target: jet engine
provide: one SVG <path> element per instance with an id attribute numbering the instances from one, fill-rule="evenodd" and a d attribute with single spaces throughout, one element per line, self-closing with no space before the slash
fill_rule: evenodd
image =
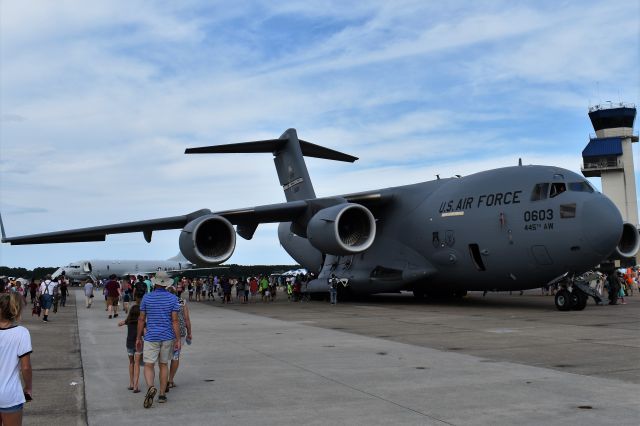
<path id="1" fill-rule="evenodd" d="M 179 247 L 183 256 L 192 263 L 197 265 L 208 266 L 217 265 L 227 260 L 233 254 L 236 243 L 236 234 L 232 224 L 228 220 L 221 216 L 209 214 L 198 218 L 188 223 L 181 232 L 179 239 Z"/>
<path id="2" fill-rule="evenodd" d="M 629 223 L 624 223 L 622 235 L 618 244 L 616 248 L 616 253 L 623 257 L 631 257 L 635 256 L 640 248 L 640 237 L 636 228 L 633 224 Z"/>
<path id="3" fill-rule="evenodd" d="M 307 224 L 307 237 L 311 245 L 323 253 L 335 255 L 346 255 L 359 253 L 368 249 L 374 241 L 376 232 L 376 225 L 374 215 L 365 207 L 359 204 L 343 203 L 318 211 Z"/>

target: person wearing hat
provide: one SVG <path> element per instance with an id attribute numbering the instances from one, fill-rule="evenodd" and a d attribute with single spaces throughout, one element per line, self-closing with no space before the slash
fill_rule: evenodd
<path id="1" fill-rule="evenodd" d="M 157 391 L 154 385 L 155 373 L 154 368 L 157 361 L 159 365 L 160 394 L 157 401 L 163 403 L 167 401 L 166 394 L 169 370 L 168 364 L 172 357 L 174 352 L 181 349 L 180 333 L 178 313 L 180 309 L 178 298 L 167 291 L 167 287 L 173 284 L 173 279 L 165 272 L 160 270 L 152 280 L 155 290 L 144 296 L 140 305 L 140 313 L 137 330 L 136 346 L 140 351 L 143 346 L 142 336 L 145 328 L 144 339 L 143 359 L 145 364 L 144 369 L 144 377 L 148 388 L 143 405 L 146 409 L 151 407 Z"/>
<path id="2" fill-rule="evenodd" d="M 48 315 L 53 303 L 53 295 L 56 290 L 58 285 L 56 281 L 52 281 L 51 275 L 47 274 L 44 281 L 41 284 L 39 290 L 41 300 L 41 304 L 43 312 L 43 322 L 48 322 Z"/>

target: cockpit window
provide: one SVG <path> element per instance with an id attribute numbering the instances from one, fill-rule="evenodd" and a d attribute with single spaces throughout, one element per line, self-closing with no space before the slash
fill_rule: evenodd
<path id="1" fill-rule="evenodd" d="M 593 193 L 594 189 L 585 181 L 580 181 L 582 182 L 574 182 L 567 184 L 569 185 L 569 189 L 570 191 L 579 192 L 584 192 Z"/>
<path id="2" fill-rule="evenodd" d="M 550 194 L 550 198 L 553 198 L 557 196 L 566 191 L 566 184 L 564 183 L 552 183 L 551 186 Z"/>
<path id="3" fill-rule="evenodd" d="M 547 183 L 540 183 L 535 185 L 531 196 L 531 201 L 535 201 L 542 200 L 546 199 L 548 194 L 549 184 Z"/>

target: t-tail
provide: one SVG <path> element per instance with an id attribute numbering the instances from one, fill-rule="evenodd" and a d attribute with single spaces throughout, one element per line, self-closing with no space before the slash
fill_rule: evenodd
<path id="1" fill-rule="evenodd" d="M 271 152 L 274 156 L 274 161 L 280 184 L 282 185 L 287 202 L 292 201 L 311 199 L 316 197 L 303 156 L 349 162 L 353 162 L 359 158 L 298 139 L 296 129 L 288 129 L 277 139 L 247 142 L 186 149 L 184 154 L 219 153 L 267 153 Z"/>

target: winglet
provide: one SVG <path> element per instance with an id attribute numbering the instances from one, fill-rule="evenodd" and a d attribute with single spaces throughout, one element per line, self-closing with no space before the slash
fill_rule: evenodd
<path id="1" fill-rule="evenodd" d="M 1 212 L 0 215 L 0 223 L 1 241 L 4 243 L 6 239 L 6 236 L 4 227 L 1 215 Z"/>

